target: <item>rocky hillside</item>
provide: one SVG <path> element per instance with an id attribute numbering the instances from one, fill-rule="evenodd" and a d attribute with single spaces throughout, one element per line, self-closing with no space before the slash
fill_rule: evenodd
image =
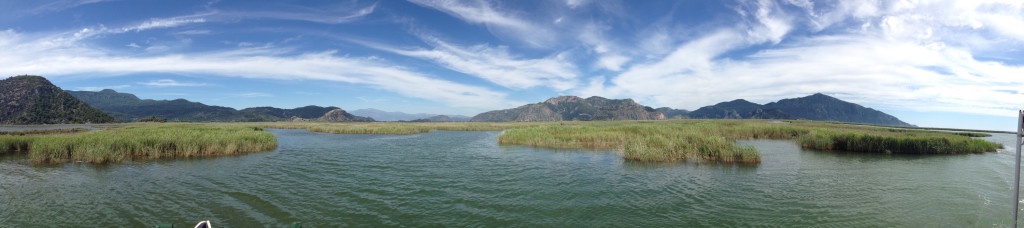
<path id="1" fill-rule="evenodd" d="M 596 96 L 584 99 L 576 96 L 560 96 L 541 103 L 530 104 L 511 109 L 491 111 L 476 115 L 470 120 L 476 122 L 511 122 L 579 120 L 584 121 L 593 120 L 650 120 L 665 119 L 665 115 L 652 108 L 638 104 L 630 99 L 608 99 Z"/>
<path id="2" fill-rule="evenodd" d="M 0 81 L 0 124 L 61 124 L 84 123 L 106 123 L 113 122 L 114 118 L 90 106 L 64 91 L 41 76 L 15 76 Z"/>
<path id="3" fill-rule="evenodd" d="M 334 122 L 374 122 L 374 119 L 365 117 L 357 116 L 351 114 L 341 109 L 335 109 L 328 112 L 318 119 L 319 121 Z"/>

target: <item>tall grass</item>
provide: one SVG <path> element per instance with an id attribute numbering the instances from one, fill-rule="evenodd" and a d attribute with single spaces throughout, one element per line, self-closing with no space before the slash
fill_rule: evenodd
<path id="1" fill-rule="evenodd" d="M 499 143 L 557 148 L 583 148 L 620 150 L 626 160 L 658 162 L 692 160 L 731 163 L 760 163 L 761 157 L 755 148 L 736 145 L 736 139 L 775 139 L 794 140 L 804 148 L 817 150 L 883 153 L 940 154 L 978 153 L 996 151 L 1001 145 L 955 133 L 905 129 L 891 129 L 808 121 L 794 121 L 786 122 L 751 120 L 670 120 L 666 121 L 649 121 L 575 122 L 571 124 L 551 124 L 507 130 L 499 138 Z"/>
<path id="2" fill-rule="evenodd" d="M 51 129 L 35 130 L 13 131 L 0 131 L 0 135 L 16 135 L 20 136 L 29 135 L 39 135 L 62 134 L 66 134 L 84 132 L 89 131 L 89 129 L 81 128 L 62 128 L 58 129 Z"/>
<path id="3" fill-rule="evenodd" d="M 262 130 L 263 128 L 235 125 L 201 124 L 135 124 L 122 127 L 69 135 L 17 136 L 0 136 L 0 148 L 6 147 L 8 151 L 27 152 L 34 163 L 86 162 L 95 163 L 122 162 L 132 160 L 144 160 L 174 158 L 186 158 L 221 155 L 229 155 L 268 150 L 276 148 L 277 142 L 273 134 Z"/>
<path id="4" fill-rule="evenodd" d="M 0 135 L 0 153 L 28 153 L 33 161 L 39 163 L 52 163 L 78 161 L 97 163 L 116 162 L 141 159 L 183 158 L 237 154 L 273 149 L 277 146 L 275 137 L 261 128 L 304 129 L 315 132 L 342 134 L 415 134 L 439 130 L 484 131 L 505 130 L 498 138 L 499 144 L 524 145 L 541 147 L 616 150 L 627 160 L 654 162 L 688 161 L 734 163 L 760 163 L 761 157 L 756 148 L 738 145 L 736 141 L 742 139 L 770 139 L 793 140 L 805 149 L 878 153 L 943 154 L 979 153 L 994 151 L 1003 145 L 969 137 L 980 135 L 911 129 L 899 129 L 810 121 L 721 120 L 662 120 L 658 121 L 592 121 L 493 123 L 315 123 L 300 122 L 188 124 L 133 124 L 101 130 L 65 135 Z"/>

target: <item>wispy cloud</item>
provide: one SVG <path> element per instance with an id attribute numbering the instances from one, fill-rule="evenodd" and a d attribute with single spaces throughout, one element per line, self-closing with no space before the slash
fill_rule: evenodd
<path id="1" fill-rule="evenodd" d="M 104 50 L 78 44 L 66 36 L 26 36 L 10 30 L 0 32 L 0 49 L 7 50 L 9 54 L 0 58 L 0 74 L 7 75 L 30 74 L 46 75 L 52 77 L 64 77 L 86 74 L 98 74 L 117 75 L 154 72 L 281 80 L 313 80 L 364 85 L 403 96 L 440 102 L 450 106 L 483 110 L 515 106 L 523 103 L 506 99 L 506 94 L 492 91 L 484 87 L 473 86 L 436 78 L 430 75 L 419 73 L 377 58 L 358 58 L 338 56 L 332 51 L 294 55 L 281 55 L 282 51 L 260 48 L 192 54 L 175 54 L 138 57 L 117 56 Z M 165 86 L 188 84 L 171 80 L 150 81 L 142 85 Z M 49 39 L 34 39 L 44 37 Z"/>
<path id="2" fill-rule="evenodd" d="M 111 86 L 92 86 L 80 87 L 76 87 L 77 90 L 82 91 L 100 91 L 106 89 L 112 89 L 116 90 L 119 89 L 128 88 L 132 86 L 130 85 L 115 85 Z"/>
<path id="3" fill-rule="evenodd" d="M 576 86 L 578 74 L 575 66 L 561 55 L 557 55 L 534 59 L 521 58 L 511 55 L 505 46 L 494 47 L 483 45 L 477 45 L 465 47 L 449 43 L 434 37 L 421 36 L 425 42 L 433 46 L 433 49 L 401 49 L 364 41 L 354 41 L 369 47 L 402 55 L 433 61 L 449 69 L 480 78 L 507 88 L 520 89 L 542 86 L 553 88 L 560 91 L 570 89 Z"/>
<path id="4" fill-rule="evenodd" d="M 410 2 L 423 6 L 433 8 L 473 24 L 484 24 L 494 34 L 499 36 L 513 38 L 531 46 L 538 47 L 547 47 L 552 46 L 557 39 L 557 35 L 549 28 L 545 26 L 541 26 L 515 15 L 511 12 L 499 9 L 486 1 L 443 1 L 411 0 Z"/>
<path id="5" fill-rule="evenodd" d="M 146 82 L 142 82 L 138 84 L 154 87 L 192 87 L 203 86 L 207 86 L 210 84 L 202 83 L 198 83 L 180 82 L 170 79 L 162 79 Z"/>
<path id="6" fill-rule="evenodd" d="M 335 10 L 307 9 L 299 11 L 247 11 L 243 12 L 239 11 L 215 11 L 215 18 L 228 20 L 243 19 L 275 19 L 284 20 L 305 21 L 326 24 L 338 24 L 347 23 L 358 20 L 373 13 L 378 5 L 373 4 L 368 6 L 339 10 Z"/>
<path id="7" fill-rule="evenodd" d="M 152 29 L 176 27 L 185 25 L 190 24 L 207 22 L 205 18 L 194 18 L 190 17 L 178 18 L 174 18 L 152 19 L 137 25 L 122 28 L 121 30 L 124 32 L 135 32 L 148 30 Z"/>
<path id="8" fill-rule="evenodd" d="M 242 93 L 235 96 L 240 97 L 249 98 L 266 97 L 273 97 L 274 95 L 268 93 L 256 92 L 250 92 L 246 93 Z"/>
<path id="9" fill-rule="evenodd" d="M 22 11 L 17 14 L 24 15 L 34 15 L 53 12 L 58 12 L 84 5 L 106 2 L 115 1 L 113 0 L 59 0 L 57 1 L 52 1 L 27 10 Z"/>
<path id="10" fill-rule="evenodd" d="M 953 40 L 965 35 L 959 31 L 986 27 L 972 25 L 971 20 L 948 24 L 917 21 L 923 18 L 946 18 L 942 14 L 962 15 L 985 9 L 970 7 L 954 10 L 937 10 L 934 5 L 877 5 L 839 8 L 852 12 L 840 13 L 842 18 L 833 18 L 828 11 L 818 15 L 786 14 L 777 6 L 761 2 L 749 8 L 741 9 L 741 15 L 748 23 L 740 27 L 726 28 L 704 34 L 698 38 L 684 42 L 664 57 L 638 63 L 609 79 L 597 78 L 576 91 L 586 94 L 636 98 L 652 105 L 693 109 L 719 101 L 740 98 L 754 98 L 757 103 L 820 92 L 830 92 L 841 98 L 874 107 L 906 109 L 920 111 L 942 111 L 1004 116 L 1016 114 L 1012 110 L 1022 108 L 1024 81 L 1024 67 L 976 58 L 972 53 L 984 45 L 969 44 Z M 809 18 L 804 25 L 823 33 L 790 38 L 788 32 L 802 23 L 792 18 Z M 754 46 L 769 46 L 755 53 L 737 55 L 729 53 Z M 980 39 L 996 43 L 1007 42 L 1001 39 Z M 990 33 L 1003 33 L 997 27 Z"/>

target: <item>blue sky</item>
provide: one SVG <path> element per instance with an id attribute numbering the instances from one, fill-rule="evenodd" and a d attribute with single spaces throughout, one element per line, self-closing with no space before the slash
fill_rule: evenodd
<path id="1" fill-rule="evenodd" d="M 151 99 L 183 99 L 236 108 L 267 106 L 290 108 L 308 105 L 337 106 L 347 109 L 374 108 L 391 111 L 473 115 L 480 112 L 538 102 L 557 95 L 598 96 L 633 99 L 648 106 L 693 109 L 742 97 L 758 104 L 820 92 L 883 111 L 918 126 L 1013 130 L 1016 111 L 1024 106 L 1024 2 L 996 0 L 960 1 L 661 1 L 570 0 L 564 1 L 149 1 L 86 0 L 34 1 L 2 0 L 0 8 L 0 75 L 39 74 L 68 90 L 95 90 L 109 88 Z"/>

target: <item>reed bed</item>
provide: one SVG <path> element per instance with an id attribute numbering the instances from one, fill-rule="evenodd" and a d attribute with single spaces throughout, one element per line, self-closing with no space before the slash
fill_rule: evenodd
<path id="1" fill-rule="evenodd" d="M 0 136 L 5 135 L 15 135 L 19 136 L 30 135 L 40 135 L 63 134 L 67 134 L 83 132 L 89 131 L 89 129 L 83 128 L 62 128 L 60 129 L 53 129 L 35 130 L 13 131 L 0 131 Z"/>
<path id="2" fill-rule="evenodd" d="M 189 158 L 222 155 L 230 155 L 274 149 L 277 145 L 276 139 L 272 133 L 264 131 L 260 127 L 214 124 L 134 124 L 121 127 L 69 135 L 13 136 L 0 136 L 0 148 L 5 148 L 9 151 L 28 153 L 31 160 L 35 163 L 83 162 L 94 163 L 122 162 L 132 160 L 146 160 L 176 158 Z"/>
<path id="3" fill-rule="evenodd" d="M 769 139 L 792 140 L 804 148 L 825 151 L 845 151 L 875 153 L 925 154 L 958 154 L 996 151 L 1001 145 L 975 138 L 986 134 L 935 131 L 806 121 L 724 120 L 661 120 L 657 121 L 592 121 L 485 123 L 465 122 L 441 123 L 385 122 L 363 123 L 282 122 L 262 123 L 151 124 L 129 124 L 101 130 L 60 135 L 26 134 L 14 134 L 0 135 L 0 153 L 28 153 L 35 163 L 54 163 L 78 161 L 96 163 L 118 162 L 140 159 L 186 158 L 238 154 L 276 148 L 276 138 L 262 128 L 301 129 L 317 132 L 340 134 L 416 134 L 439 130 L 470 131 L 504 131 L 498 138 L 499 144 L 578 149 L 616 150 L 627 160 L 649 162 L 665 162 L 688 161 L 752 164 L 760 163 L 761 157 L 756 148 L 738 145 L 735 141 L 743 139 Z"/>
<path id="4" fill-rule="evenodd" d="M 758 163 L 762 160 L 755 148 L 736 145 L 736 139 L 771 139 L 794 140 L 805 149 L 878 153 L 927 154 L 956 154 L 989 152 L 996 151 L 1001 145 L 969 137 L 965 134 L 954 132 L 941 132 L 906 129 L 895 129 L 806 121 L 718 120 L 670 120 L 666 121 L 645 121 L 579 122 L 572 124 L 555 124 L 506 130 L 499 138 L 499 143 L 555 148 L 574 148 L 609 149 L 621 151 L 626 160 L 653 162 L 692 161 L 706 161 L 728 163 Z"/>

